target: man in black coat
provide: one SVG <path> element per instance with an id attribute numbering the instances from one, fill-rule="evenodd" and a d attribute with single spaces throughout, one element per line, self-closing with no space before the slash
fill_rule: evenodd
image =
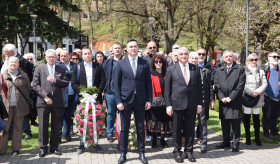
<path id="1" fill-rule="evenodd" d="M 88 47 L 84 47 L 82 50 L 82 54 L 83 60 L 82 62 L 77 64 L 74 66 L 71 81 L 71 85 L 74 91 L 79 94 L 82 86 L 89 88 L 87 87 L 97 87 L 98 91 L 98 95 L 97 100 L 100 104 L 102 101 L 102 93 L 104 89 L 105 83 L 105 77 L 103 69 L 101 65 L 97 63 L 92 60 L 92 50 Z M 77 151 L 78 155 L 84 152 L 84 143 L 83 145 L 81 141 L 80 143 L 81 143 Z M 96 148 L 98 151 L 102 151 L 102 148 L 96 144 Z"/>
<path id="2" fill-rule="evenodd" d="M 217 93 L 217 97 L 219 101 L 219 118 L 221 119 L 221 123 L 223 136 L 223 142 L 215 148 L 222 149 L 226 147 L 230 147 L 230 123 L 232 126 L 233 137 L 232 150 L 234 152 L 239 152 L 240 128 L 240 123 L 242 116 L 242 95 L 245 85 L 245 81 L 246 79 L 244 69 L 241 65 L 236 64 L 233 60 L 233 52 L 229 50 L 225 50 L 223 54 L 223 58 L 225 63 L 225 65 L 221 67 L 216 70 L 214 83 Z"/>
<path id="3" fill-rule="evenodd" d="M 202 112 L 202 93 L 201 80 L 200 69 L 198 66 L 188 63 L 189 53 L 188 49 L 184 47 L 180 47 L 178 50 L 178 56 L 179 62 L 167 68 L 165 84 L 165 93 L 164 95 L 166 103 L 166 111 L 169 116 L 172 116 L 173 126 L 173 136 L 174 150 L 173 152 L 176 162 L 181 163 L 183 162 L 182 154 L 181 150 L 182 144 L 182 138 L 181 129 L 184 128 L 185 146 L 184 150 L 185 154 L 189 161 L 194 162 L 196 161 L 193 155 L 193 146 L 196 114 Z"/>

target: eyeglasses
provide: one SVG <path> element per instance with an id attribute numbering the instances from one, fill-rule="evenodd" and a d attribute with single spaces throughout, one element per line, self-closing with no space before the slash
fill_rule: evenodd
<path id="1" fill-rule="evenodd" d="M 155 64 L 162 64 L 163 63 L 160 59 L 159 61 L 155 61 Z"/>
<path id="2" fill-rule="evenodd" d="M 47 58 L 54 59 L 58 57 L 55 56 L 46 56 Z"/>
<path id="3" fill-rule="evenodd" d="M 280 56 L 269 56 L 275 59 L 278 58 L 276 59 L 280 59 Z"/>
<path id="4" fill-rule="evenodd" d="M 156 49 L 158 47 L 149 47 L 149 49 Z"/>
<path id="5" fill-rule="evenodd" d="M 72 60 L 79 60 L 79 58 L 72 58 Z"/>
<path id="6" fill-rule="evenodd" d="M 206 56 L 206 54 L 204 53 L 198 53 L 199 56 L 203 55 L 201 56 Z"/>
<path id="7" fill-rule="evenodd" d="M 256 62 L 259 60 L 257 59 L 252 59 L 248 60 L 251 62 L 255 61 Z"/>

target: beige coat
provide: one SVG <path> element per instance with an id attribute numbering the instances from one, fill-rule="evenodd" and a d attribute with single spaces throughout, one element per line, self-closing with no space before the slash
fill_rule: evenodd
<path id="1" fill-rule="evenodd" d="M 255 72 L 252 71 L 247 68 L 245 70 L 246 78 L 246 82 L 245 86 L 244 91 L 246 94 L 251 95 L 254 93 L 252 92 L 258 92 L 256 93 L 261 96 L 260 97 L 258 104 L 253 108 L 257 108 L 265 106 L 264 105 L 264 96 L 263 94 L 267 87 L 267 81 L 265 76 L 265 72 L 261 69 L 258 67 L 257 67 Z"/>
<path id="2" fill-rule="evenodd" d="M 26 73 L 24 73 L 20 68 L 19 71 L 14 82 L 15 85 L 20 88 L 23 93 L 27 99 L 28 99 L 30 91 L 30 84 L 29 79 Z M 29 106 L 28 104 L 20 92 L 16 89 L 15 90 L 16 94 L 15 92 L 17 103 L 16 109 L 17 111 L 17 116 L 19 117 L 23 117 L 29 114 Z M 3 91 L 1 91 L 1 96 L 2 94 L 3 101 L 8 113 L 9 113 L 9 103 L 11 95 L 12 85 L 12 84 L 9 79 L 9 78 L 12 80 L 11 76 L 8 73 L 8 69 L 3 75 L 4 80 L 7 85 L 8 88 L 7 93 L 7 100 L 6 98 Z"/>

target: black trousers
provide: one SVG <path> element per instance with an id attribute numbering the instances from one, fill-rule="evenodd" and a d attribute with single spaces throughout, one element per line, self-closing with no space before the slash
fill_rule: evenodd
<path id="1" fill-rule="evenodd" d="M 183 130 L 184 132 L 183 134 L 185 138 L 185 145 L 184 152 L 193 152 L 193 147 L 195 128 L 196 110 L 192 110 L 187 108 L 186 110 L 173 110 L 173 115 L 172 119 L 173 123 L 173 132 L 172 130 L 173 137 L 173 141 L 174 149 L 173 153 L 176 154 L 181 154 L 182 140 L 182 136 L 181 129 L 184 128 Z"/>
<path id="2" fill-rule="evenodd" d="M 50 151 L 58 149 L 59 135 L 59 130 L 61 114 L 61 110 L 64 108 L 58 108 L 48 107 L 46 108 L 39 108 L 37 109 L 39 122 L 39 144 L 41 149 L 47 150 L 48 148 L 48 135 L 49 119 L 51 113 L 51 128 L 50 147 Z"/>
<path id="3" fill-rule="evenodd" d="M 262 111 L 263 111 L 263 130 L 264 136 L 268 137 L 270 133 L 272 135 L 276 135 L 278 134 L 277 121 L 278 117 L 279 119 L 280 113 L 280 101 L 277 101 L 273 100 L 267 96 L 265 96 L 265 104 Z"/>
<path id="4" fill-rule="evenodd" d="M 131 116 L 132 111 L 134 111 L 135 122 L 136 126 L 137 133 L 138 149 L 139 152 L 144 153 L 145 145 L 145 131 L 144 127 L 145 113 L 145 104 L 139 104 L 136 99 L 136 97 L 135 96 L 133 103 L 131 104 L 124 103 L 124 110 L 120 111 L 121 125 L 120 138 L 120 142 L 121 152 L 125 153 L 127 152 L 128 142 L 128 135 L 130 126 Z"/>
<path id="5" fill-rule="evenodd" d="M 232 142 L 233 146 L 237 146 L 239 145 L 240 137 L 240 125 L 241 119 L 221 119 L 221 123 L 223 136 L 223 142 L 226 144 L 230 144 L 230 130 L 232 125 L 232 130 L 233 138 Z"/>

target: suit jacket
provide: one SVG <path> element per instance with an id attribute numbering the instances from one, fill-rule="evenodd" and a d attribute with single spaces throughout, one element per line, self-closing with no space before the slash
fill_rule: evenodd
<path id="1" fill-rule="evenodd" d="M 217 92 L 217 96 L 219 100 L 219 115 L 221 119 L 240 119 L 242 116 L 242 95 L 245 85 L 246 78 L 244 68 L 240 65 L 239 65 L 234 62 L 228 74 L 227 75 L 227 70 L 226 65 L 223 66 L 218 68 L 215 74 L 215 79 L 214 81 L 215 89 Z M 224 104 L 221 100 L 226 97 L 230 97 L 231 101 L 232 102 Z"/>
<path id="2" fill-rule="evenodd" d="M 37 93 L 37 107 L 45 108 L 46 107 L 63 107 L 63 99 L 62 88 L 68 87 L 68 83 L 66 75 L 66 70 L 60 66 L 58 65 L 55 66 L 55 71 L 54 75 L 56 79 L 56 80 L 55 84 L 47 80 L 47 78 L 49 75 L 47 64 L 46 64 L 36 67 L 33 78 L 32 85 L 33 90 Z M 44 99 L 46 96 L 52 99 L 53 103 L 52 105 L 47 105 Z"/>
<path id="3" fill-rule="evenodd" d="M 62 67 L 66 70 L 66 73 L 67 79 L 69 82 L 70 84 L 71 80 L 72 74 L 75 63 L 74 63 L 70 61 L 69 60 L 70 64 L 70 69 L 69 71 L 65 64 L 60 61 L 55 63 L 57 64 L 55 65 L 58 65 Z M 63 91 L 63 99 L 64 107 L 68 107 L 68 92 L 69 84 L 67 87 L 62 89 Z M 75 95 L 75 90 L 74 93 Z"/>
<path id="4" fill-rule="evenodd" d="M 123 103 L 132 104 L 135 96 L 139 104 L 143 104 L 146 102 L 152 102 L 152 85 L 150 72 L 149 65 L 148 65 L 146 60 L 139 57 L 138 58 L 137 68 L 135 78 L 130 64 L 129 58 L 127 56 L 126 58 L 119 61 L 116 66 L 113 78 L 114 78 L 114 89 L 116 104 Z M 135 91 L 136 89 L 136 93 L 135 95 Z"/>
<path id="5" fill-rule="evenodd" d="M 98 95 L 97 100 L 101 102 L 100 103 L 102 102 L 102 97 L 101 95 L 104 89 L 105 83 L 105 77 L 103 69 L 101 65 L 92 61 L 92 70 L 93 82 L 92 86 L 94 87 L 95 85 L 98 89 Z M 86 73 L 84 65 L 84 61 L 83 60 L 80 64 L 80 77 L 78 81 L 77 76 L 78 65 L 77 64 L 74 66 L 71 81 L 71 85 L 75 92 L 80 93 L 80 86 L 82 85 L 86 87 L 88 86 L 87 84 Z"/>
<path id="6" fill-rule="evenodd" d="M 180 66 L 179 63 L 177 63 L 167 68 L 167 70 L 165 82 L 165 92 L 164 97 L 165 95 L 166 106 L 172 106 L 173 111 L 174 110 L 183 110 L 187 109 L 196 110 L 198 105 L 202 105 L 202 96 L 201 98 L 202 93 L 201 80 L 200 69 L 199 67 L 189 63 L 189 69 L 190 77 L 188 85 L 186 83 Z"/>

